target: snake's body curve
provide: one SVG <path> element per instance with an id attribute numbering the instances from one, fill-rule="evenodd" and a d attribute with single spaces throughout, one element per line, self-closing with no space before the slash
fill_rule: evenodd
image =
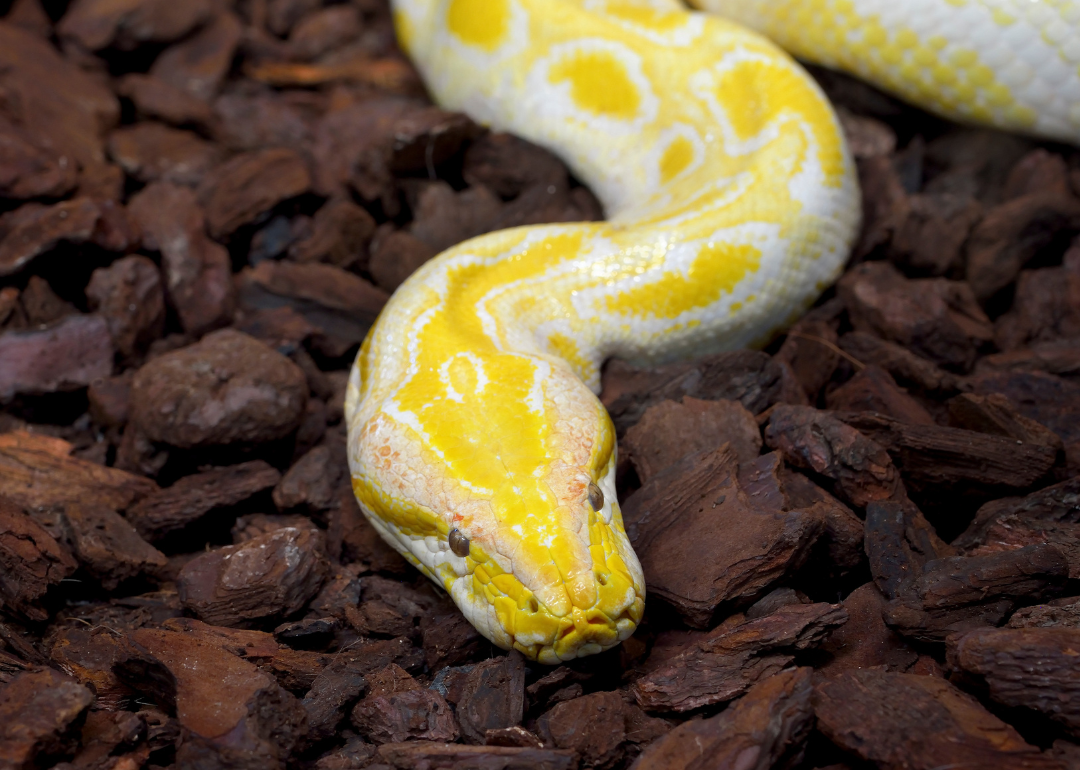
<path id="1" fill-rule="evenodd" d="M 497 644 L 548 664 L 601 651 L 629 637 L 642 617 L 645 589 L 641 568 L 624 532 L 614 488 L 615 438 L 609 418 L 597 399 L 600 366 L 610 355 L 648 364 L 765 342 L 804 309 L 840 271 L 859 224 L 859 201 L 852 163 L 833 112 L 813 81 L 785 53 L 761 36 L 718 17 L 685 11 L 673 0 L 394 0 L 398 35 L 438 102 L 497 129 L 513 132 L 555 151 L 602 200 L 608 222 L 526 227 L 492 233 L 455 246 L 422 267 L 396 292 L 366 339 L 352 373 L 346 403 L 352 482 L 363 512 L 386 540 L 449 593 L 476 629 Z"/>

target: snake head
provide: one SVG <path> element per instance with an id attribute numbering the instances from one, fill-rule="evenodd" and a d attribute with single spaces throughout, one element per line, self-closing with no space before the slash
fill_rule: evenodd
<path id="1" fill-rule="evenodd" d="M 503 360 L 495 354 L 450 357 L 442 385 L 437 375 L 423 379 L 423 395 L 413 400 L 407 386 L 387 395 L 352 396 L 347 410 L 350 429 L 349 455 L 354 489 L 365 515 L 385 539 L 440 586 L 446 590 L 472 624 L 498 647 L 519 650 L 529 658 L 552 664 L 609 649 L 630 636 L 643 616 L 645 590 L 641 569 L 624 530 L 614 485 L 615 455 L 614 427 L 599 401 L 568 368 L 553 361 Z M 460 400 L 438 397 L 439 392 L 457 394 Z M 491 387 L 500 368 L 499 387 Z M 529 392 L 546 394 L 530 401 Z M 439 410 L 422 408 L 435 401 Z M 510 383 L 525 383 L 524 392 Z"/>

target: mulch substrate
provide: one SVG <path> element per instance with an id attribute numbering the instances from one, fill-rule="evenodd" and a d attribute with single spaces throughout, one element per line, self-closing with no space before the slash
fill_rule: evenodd
<path id="1" fill-rule="evenodd" d="M 945 768 L 1080 769 L 1080 155 L 1077 150 L 944 123 L 838 74 L 814 71 L 843 115 L 864 190 L 865 225 L 845 276 L 767 351 L 738 351 L 648 371 L 611 361 L 601 395 L 620 432 L 619 482 L 626 526 L 648 576 L 649 609 L 638 633 L 614 651 L 551 669 L 494 649 L 465 622 L 451 602 L 379 540 L 354 503 L 344 462 L 343 395 L 352 355 L 391 292 L 424 261 L 464 238 L 513 225 L 601 218 L 601 207 L 550 153 L 431 105 L 413 68 L 396 48 L 386 0 L 83 0 L 0 4 L 0 768 L 473 769 Z"/>

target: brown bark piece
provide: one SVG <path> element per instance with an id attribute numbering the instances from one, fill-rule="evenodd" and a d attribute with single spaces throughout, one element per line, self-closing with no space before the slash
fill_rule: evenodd
<path id="1" fill-rule="evenodd" d="M 4 607 L 33 621 L 46 621 L 50 615 L 36 602 L 54 585 L 73 573 L 78 565 L 72 557 L 49 533 L 11 501 L 0 497 L 0 601 Z"/>
<path id="2" fill-rule="evenodd" d="M 908 590 L 911 584 L 921 573 L 927 562 L 955 555 L 955 550 L 942 541 L 920 511 L 910 501 L 873 503 L 867 507 L 865 529 L 865 546 L 875 584 L 884 596 L 891 600 Z"/>
<path id="3" fill-rule="evenodd" d="M 305 728 L 305 713 L 296 698 L 281 688 L 270 675 L 212 643 L 175 631 L 143 629 L 131 633 L 128 637 L 135 646 L 118 666 L 121 677 L 144 692 L 148 690 L 175 711 L 178 720 L 187 733 L 176 759 L 181 766 L 226 766 L 244 770 L 282 768 Z"/>
<path id="4" fill-rule="evenodd" d="M 413 273 L 438 253 L 432 246 L 406 231 L 396 229 L 385 225 L 380 227 L 372 242 L 369 270 L 376 284 L 385 291 L 390 292 L 394 291 Z"/>
<path id="5" fill-rule="evenodd" d="M 730 443 L 739 462 L 751 461 L 760 454 L 761 444 L 760 430 L 753 416 L 737 401 L 704 401 L 687 396 L 682 402 L 662 401 L 647 409 L 639 422 L 628 429 L 619 447 L 631 460 L 642 484 L 689 454 Z"/>
<path id="6" fill-rule="evenodd" d="M 830 660 L 818 669 L 823 675 L 832 676 L 844 671 L 875 668 L 881 668 L 891 671 L 905 671 L 917 661 L 918 653 L 904 642 L 903 638 L 887 627 L 881 615 L 887 600 L 873 583 L 867 583 L 854 590 L 842 603 L 849 620 L 831 633 L 821 646 L 822 651 L 831 654 Z"/>
<path id="7" fill-rule="evenodd" d="M 104 507 L 71 503 L 64 507 L 64 518 L 76 557 L 89 574 L 97 578 L 106 590 L 114 590 L 123 581 L 144 573 L 152 574 L 166 567 L 168 562 L 165 556 L 142 539 L 129 522 L 112 510 Z"/>
<path id="8" fill-rule="evenodd" d="M 209 127 L 213 122 L 215 116 L 207 103 L 183 89 L 146 74 L 130 73 L 121 78 L 116 87 L 119 94 L 128 98 L 133 102 L 137 112 L 144 118 L 157 119 L 175 126 L 195 125 L 201 127 Z"/>
<path id="9" fill-rule="evenodd" d="M 60 298 L 52 289 L 48 282 L 38 276 L 31 276 L 19 299 L 29 326 L 39 326 L 53 323 L 69 315 L 75 315 L 78 311 L 74 306 Z"/>
<path id="10" fill-rule="evenodd" d="M 376 744 L 400 743 L 406 740 L 453 741 L 459 736 L 451 709 L 443 697 L 433 690 L 418 689 L 386 695 L 365 698 L 352 710 L 352 722 L 364 737 Z"/>
<path id="11" fill-rule="evenodd" d="M 1080 672 L 1074 662 L 1080 645 L 1080 630 L 1063 628 L 983 629 L 967 634 L 958 641 L 950 658 L 961 669 L 982 678 L 988 687 L 990 698 L 1006 706 L 1032 709 L 1061 724 L 1072 735 L 1080 734 Z"/>
<path id="12" fill-rule="evenodd" d="M 628 751 L 638 744 L 646 744 L 667 732 L 671 726 L 664 720 L 648 716 L 637 706 L 628 701 L 622 692 L 597 692 L 557 705 L 538 719 L 537 728 L 545 743 L 560 749 L 567 749 L 575 751 L 585 766 L 605 770 L 621 766 L 626 759 Z"/>
<path id="13" fill-rule="evenodd" d="M 1008 201 L 987 211 L 981 222 L 973 230 L 967 244 L 967 279 L 978 301 L 985 303 L 1014 281 L 1024 266 L 1043 249 L 1050 245 L 1064 230 L 1080 229 L 1080 200 L 1059 191 L 1037 191 Z"/>
<path id="14" fill-rule="evenodd" d="M 123 50 L 131 50 L 143 43 L 167 43 L 179 39 L 210 18 L 213 6 L 210 0 L 195 0 L 180 5 L 163 0 L 138 0 L 120 3 L 103 0 L 77 0 L 61 19 L 56 31 L 62 39 L 76 42 L 88 50 L 95 51 L 114 45 Z"/>
<path id="15" fill-rule="evenodd" d="M 931 770 L 952 764 L 1002 770 L 1062 770 L 1062 766 L 1025 742 L 1015 730 L 987 711 L 975 700 L 944 680 L 932 677 L 867 670 L 842 674 L 822 681 L 814 689 L 813 701 L 819 729 L 837 745 L 886 770 Z"/>
<path id="16" fill-rule="evenodd" d="M 60 197 L 71 191 L 76 185 L 78 170 L 75 164 L 71 163 L 57 150 L 4 117 L 0 115 L 0 194 L 8 198 L 25 199 L 44 197 Z"/>
<path id="17" fill-rule="evenodd" d="M 648 408 L 664 400 L 678 401 L 688 396 L 705 400 L 737 400 L 755 416 L 777 402 L 781 389 L 782 373 L 779 364 L 766 355 L 756 351 L 743 350 L 707 356 L 691 363 L 681 363 L 651 368 L 637 368 L 616 359 L 609 362 L 603 371 L 601 401 L 611 416 L 620 435 L 628 428 L 639 421 Z"/>
<path id="18" fill-rule="evenodd" d="M 782 405 L 773 410 L 765 434 L 765 443 L 777 451 L 792 465 L 809 469 L 833 481 L 836 493 L 853 506 L 861 508 L 872 502 L 897 498 L 903 489 L 899 474 L 885 450 L 877 443 L 832 415 L 809 407 Z"/>
<path id="19" fill-rule="evenodd" d="M 1012 308 L 998 319 L 995 326 L 995 342 L 1002 351 L 1011 351 L 1024 348 L 1034 343 L 1051 342 L 1060 338 L 1080 338 L 1080 270 L 1052 267 L 1022 271 L 1017 282 Z"/>
<path id="20" fill-rule="evenodd" d="M 295 463 L 284 475 L 273 491 L 273 502 L 280 511 L 301 507 L 312 514 L 326 511 L 337 504 L 339 485 L 347 470 L 344 457 L 337 457 L 328 446 L 320 445 L 309 451 Z"/>
<path id="21" fill-rule="evenodd" d="M 908 199 L 908 208 L 904 217 L 900 219 L 894 231 L 889 249 L 889 260 L 919 274 L 937 276 L 954 274 L 963 267 L 964 246 L 970 232 L 982 217 L 982 206 L 969 195 L 944 192 L 912 195 Z"/>
<path id="22" fill-rule="evenodd" d="M 73 446 L 64 440 L 18 431 L 0 435 L 0 496 L 5 496 L 26 510 L 41 510 L 71 502 L 101 505 L 121 512 L 158 488 L 152 480 L 69 456 Z"/>
<path id="23" fill-rule="evenodd" d="M 241 154 L 222 164 L 205 177 L 199 187 L 198 196 L 207 213 L 208 233 L 218 240 L 230 235 L 241 226 L 251 223 L 259 216 L 281 202 L 302 194 L 309 189 L 311 182 L 307 168 L 301 156 L 292 150 L 277 148 Z"/>
<path id="24" fill-rule="evenodd" d="M 897 383 L 921 393 L 930 394 L 951 394 L 961 389 L 962 381 L 958 376 L 944 370 L 932 362 L 894 343 L 882 340 L 873 335 L 860 332 L 851 332 L 840 338 L 839 345 L 842 350 L 864 365 L 875 365 L 889 372 Z"/>
<path id="25" fill-rule="evenodd" d="M 420 741 L 405 743 L 392 743 L 380 746 L 377 753 L 378 759 L 395 770 L 450 770 L 461 767 L 478 768 L 485 770 L 502 770 L 534 768 L 538 770 L 572 770 L 579 766 L 574 752 L 565 750 L 462 745 L 447 743 Z"/>
<path id="26" fill-rule="evenodd" d="M 320 532 L 307 528 L 285 527 L 253 539 L 238 546 L 229 546 L 200 555 L 185 565 L 176 581 L 182 604 L 207 622 L 228 627 L 241 626 L 258 619 L 287 616 L 296 613 L 318 592 L 329 570 Z"/>
<path id="27" fill-rule="evenodd" d="M 795 377 L 811 402 L 816 402 L 818 394 L 832 376 L 841 358 L 837 345 L 836 321 L 830 311 L 825 313 L 826 318 L 818 318 L 814 315 L 827 307 L 828 303 L 820 308 L 816 309 L 795 324 L 789 331 L 776 357 L 789 364 Z M 834 300 L 834 306 L 840 304 Z"/>
<path id="28" fill-rule="evenodd" d="M 457 193 L 446 182 L 432 182 L 420 188 L 413 206 L 413 220 L 408 227 L 408 232 L 432 248 L 437 253 L 467 239 L 495 229 L 502 211 L 502 201 L 492 192 L 480 184 Z"/>
<path id="29" fill-rule="evenodd" d="M 867 262 L 848 272 L 838 283 L 838 292 L 846 303 L 852 323 L 857 331 L 875 334 L 909 349 L 941 365 L 960 371 L 967 371 L 973 364 L 980 348 L 993 340 L 992 324 L 980 308 L 966 283 L 939 279 L 908 280 L 888 262 Z"/>
<path id="30" fill-rule="evenodd" d="M 965 532 L 953 542 L 960 550 L 968 550 L 987 543 L 989 530 L 1001 519 L 1011 516 L 1022 522 L 1042 522 L 1080 525 L 1080 476 L 1042 489 L 1022 498 L 1004 498 L 987 503 L 978 510 L 974 519 Z"/>
<path id="31" fill-rule="evenodd" d="M 489 731 L 519 726 L 524 715 L 525 673 L 523 657 L 516 651 L 479 663 L 468 673 L 461 695 L 456 704 L 456 715 L 462 736 L 469 743 L 484 744 Z"/>
<path id="32" fill-rule="evenodd" d="M 102 134 L 118 122 L 120 110 L 117 98 L 104 84 L 60 55 L 49 42 L 13 25 L 0 22 L 0 72 L 4 72 L 2 83 L 6 93 L 5 103 L 13 112 L 14 121 L 32 136 L 46 138 L 51 148 L 77 161 L 84 171 L 103 164 Z"/>
<path id="33" fill-rule="evenodd" d="M 110 157 L 130 176 L 144 183 L 160 181 L 181 185 L 196 186 L 221 162 L 221 149 L 202 139 L 193 132 L 171 128 L 165 125 L 151 122 L 141 122 L 134 125 L 118 128 L 108 136 L 108 150 Z"/>
<path id="34" fill-rule="evenodd" d="M 187 91 L 197 98 L 207 101 L 215 96 L 232 63 L 236 49 L 241 41 L 243 32 L 240 20 L 233 13 L 223 12 L 194 35 L 181 42 L 170 47 L 154 61 L 149 74 L 173 86 Z"/>
<path id="35" fill-rule="evenodd" d="M 169 302 L 175 307 L 182 326 L 189 334 L 199 335 L 226 324 L 231 318 L 235 303 L 235 295 L 228 252 L 206 235 L 204 215 L 192 190 L 164 182 L 151 184 L 132 197 L 129 209 L 142 229 L 144 247 L 161 253 L 162 265 Z"/>
<path id="36" fill-rule="evenodd" d="M 811 668 L 797 668 L 784 671 L 761 681 L 725 711 L 713 718 L 688 720 L 648 746 L 631 767 L 635 770 L 661 769 L 666 770 L 720 770 L 724 768 L 739 768 L 743 770 L 764 770 L 780 765 L 782 759 L 797 762 L 813 723 Z"/>
<path id="37" fill-rule="evenodd" d="M 1020 442 L 1038 444 L 1061 448 L 1061 440 L 1057 435 L 1039 423 L 1020 414 L 1007 398 L 995 392 L 985 396 L 967 393 L 953 398 L 948 403 L 950 421 L 952 425 L 969 430 L 1008 437 Z"/>
<path id="38" fill-rule="evenodd" d="M 1051 152 L 1043 148 L 1036 148 L 1025 155 L 1012 167 L 1006 179 L 1002 194 L 1003 199 L 1008 200 L 1038 192 L 1052 192 L 1064 195 L 1069 194 L 1069 170 L 1064 158 L 1059 154 Z"/>
<path id="39" fill-rule="evenodd" d="M 1059 628 L 1080 629 L 1080 600 L 1075 597 L 1056 600 L 1049 604 L 1023 608 L 1015 612 L 1010 618 L 1008 624 L 1008 628 Z"/>
<path id="40" fill-rule="evenodd" d="M 250 336 L 228 329 L 210 333 L 197 343 L 154 359 L 137 371 L 132 384 L 131 417 L 133 422 L 150 440 L 187 448 L 202 446 L 275 440 L 287 435 L 299 426 L 307 402 L 308 386 L 302 370 L 285 357 Z"/>
<path id="41" fill-rule="evenodd" d="M 0 277 L 12 275 L 23 269 L 34 259 L 52 250 L 62 243 L 82 244 L 91 240 L 101 217 L 101 209 L 93 200 L 83 197 L 47 206 L 36 204 L 27 204 L 21 208 L 0 216 Z"/>
<path id="42" fill-rule="evenodd" d="M 131 699 L 137 698 L 137 691 L 124 684 L 114 673 L 113 665 L 125 658 L 125 647 L 114 629 L 99 626 L 91 629 L 84 627 L 62 628 L 52 640 L 50 655 L 53 664 L 96 694 L 95 708 L 110 711 L 120 711 L 129 705 Z"/>
<path id="43" fill-rule="evenodd" d="M 973 431 L 934 425 L 915 425 L 902 423 L 877 413 L 839 413 L 838 418 L 886 449 L 908 483 L 915 488 L 945 490 L 952 494 L 970 491 L 985 494 L 987 489 L 1025 489 L 1044 476 L 1054 465 L 1059 449 L 1057 445 L 1038 443 Z"/>
<path id="44" fill-rule="evenodd" d="M 198 520 L 209 513 L 237 505 L 260 493 L 272 488 L 281 478 L 280 473 L 263 461 L 251 461 L 246 463 L 208 470 L 182 478 L 170 487 L 160 490 L 138 502 L 127 511 L 127 518 L 145 539 L 153 542 Z"/>
<path id="45" fill-rule="evenodd" d="M 330 6 L 302 17 L 290 32 L 288 40 L 289 50 L 296 59 L 303 61 L 311 61 L 359 37 L 362 29 L 362 23 L 359 9 L 349 6 Z"/>
<path id="46" fill-rule="evenodd" d="M 870 365 L 861 370 L 845 384 L 829 393 L 826 399 L 828 409 L 836 411 L 877 412 L 905 423 L 928 425 L 935 425 L 934 419 L 926 409 L 914 399 L 899 388 L 887 371 L 875 365 Z"/>
<path id="47" fill-rule="evenodd" d="M 106 268 L 95 269 L 85 291 L 91 307 L 105 319 L 114 348 L 122 357 L 129 358 L 144 350 L 153 341 L 163 335 L 165 324 L 165 303 L 161 277 L 156 265 L 146 257 L 136 255 L 119 259 Z"/>
<path id="48" fill-rule="evenodd" d="M 314 214 L 311 235 L 289 246 L 289 256 L 297 262 L 325 262 L 341 268 L 366 267 L 368 246 L 376 229 L 376 222 L 366 210 L 347 199 L 337 198 L 327 202 Z"/>
<path id="49" fill-rule="evenodd" d="M 649 593 L 672 605 L 684 620 L 693 627 L 707 628 L 721 603 L 753 597 L 801 564 L 822 530 L 822 520 L 814 511 L 783 512 L 753 509 L 738 487 L 736 459 L 728 444 L 716 450 L 700 452 L 685 458 L 657 475 L 622 504 L 624 520 L 631 541 L 643 565 Z"/>
<path id="50" fill-rule="evenodd" d="M 333 358 L 340 357 L 361 342 L 388 299 L 388 294 L 358 276 L 331 265 L 264 261 L 253 269 L 245 269 L 238 277 L 242 306 L 248 311 L 290 306 L 318 329 L 313 339 L 316 348 Z"/>
<path id="51" fill-rule="evenodd" d="M 997 372 L 1023 371 L 1032 372 L 1043 372 L 1073 381 L 1080 380 L 1080 337 L 1073 339 L 1069 339 L 1035 344 L 1028 348 L 986 356 L 980 359 L 976 365 L 975 373 L 976 377 Z"/>
<path id="52" fill-rule="evenodd" d="M 1065 444 L 1067 453 L 1076 451 L 1075 447 L 1080 441 L 1080 383 L 1069 381 L 1063 378 L 1041 372 L 1025 372 L 1017 371 L 981 375 L 973 379 L 974 392 L 984 395 L 998 393 L 1008 398 L 1020 414 L 1041 424 L 1059 436 Z"/>
<path id="53" fill-rule="evenodd" d="M 908 589 L 904 590 L 885 608 L 885 621 L 900 633 L 920 641 L 941 642 L 952 632 L 1000 624 L 1017 602 L 1036 597 L 1052 596 L 1061 589 L 1069 575 L 1069 564 L 1064 554 L 1052 545 L 1040 544 L 986 556 L 950 557 L 927 562 Z"/>
<path id="54" fill-rule="evenodd" d="M 792 662 L 795 652 L 817 646 L 826 638 L 831 630 L 847 621 L 847 614 L 841 605 L 819 604 L 786 604 L 765 617 L 747 619 L 741 615 L 733 616 L 709 633 L 693 637 L 689 644 L 684 642 L 666 650 L 658 643 L 645 663 L 645 673 L 633 683 L 631 690 L 638 704 L 649 710 L 666 710 L 682 712 L 735 699 L 756 683 L 782 670 Z"/>
<path id="55" fill-rule="evenodd" d="M 87 688 L 50 669 L 21 674 L 0 691 L 0 765 L 18 770 L 30 770 L 50 758 L 57 759 L 72 752 L 78 744 L 78 732 L 74 727 L 78 719 L 94 701 L 94 696 Z"/>
<path id="56" fill-rule="evenodd" d="M 461 665 L 478 658 L 488 643 L 455 607 L 444 612 L 429 612 L 420 617 L 419 625 L 424 653 L 428 667 L 432 670 L 438 670 L 446 666 Z"/>
<path id="57" fill-rule="evenodd" d="M 0 333 L 0 359 L 5 363 L 0 370 L 0 401 L 9 399 L 18 394 L 39 394 L 73 390 L 86 386 L 95 380 L 112 374 L 114 352 L 107 321 L 99 315 L 71 315 L 51 326 L 23 331 L 9 331 Z"/>

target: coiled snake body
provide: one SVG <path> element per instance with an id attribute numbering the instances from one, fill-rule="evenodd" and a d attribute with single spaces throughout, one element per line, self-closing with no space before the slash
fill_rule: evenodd
<path id="1" fill-rule="evenodd" d="M 613 483 L 616 453 L 613 425 L 597 399 L 600 366 L 607 357 L 654 363 L 767 342 L 838 276 L 859 223 L 859 202 L 854 170 L 835 116 L 814 82 L 775 44 L 724 17 L 687 11 L 676 0 L 393 0 L 398 35 L 438 102 L 497 129 L 513 132 L 556 152 L 601 199 L 609 221 L 514 228 L 463 242 L 430 261 L 399 288 L 367 337 L 352 373 L 346 403 L 352 483 L 363 511 L 383 537 L 450 594 L 474 627 L 496 644 L 549 664 L 602 651 L 628 638 L 642 617 L 646 585 L 624 530 Z M 699 5 L 758 27 L 800 55 L 844 66 L 950 116 L 989 121 L 1076 142 L 1080 129 L 1080 5 L 1066 0 L 904 0 L 699 0 Z M 990 33 L 974 21 L 986 18 L 1016 51 L 1003 64 Z"/>

